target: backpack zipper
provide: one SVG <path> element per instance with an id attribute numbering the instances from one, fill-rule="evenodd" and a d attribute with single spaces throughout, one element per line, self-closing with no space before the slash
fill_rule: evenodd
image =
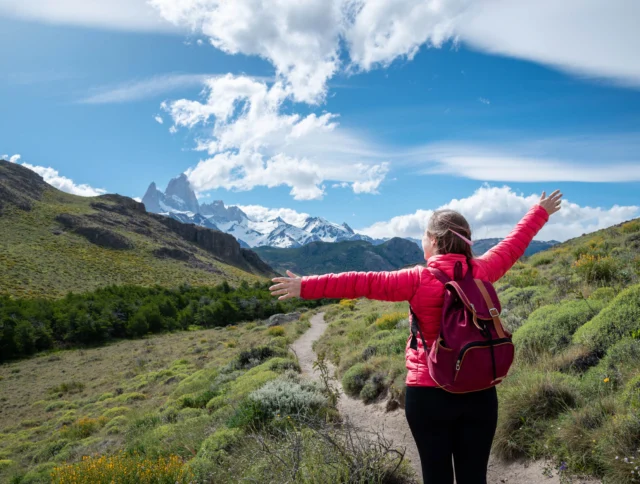
<path id="1" fill-rule="evenodd" d="M 462 361 L 467 350 L 474 347 L 484 347 L 495 346 L 506 343 L 512 343 L 512 340 L 509 338 L 502 338 L 500 339 L 496 339 L 489 342 L 476 341 L 476 342 L 469 343 L 462 348 L 459 354 L 455 369 L 457 373 L 460 370 Z"/>

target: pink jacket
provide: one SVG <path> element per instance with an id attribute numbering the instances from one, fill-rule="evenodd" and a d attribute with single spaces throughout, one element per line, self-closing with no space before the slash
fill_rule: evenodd
<path id="1" fill-rule="evenodd" d="M 371 299 L 387 301 L 409 301 L 420 322 L 420 328 L 428 344 L 432 344 L 438 336 L 444 297 L 444 286 L 423 266 L 416 266 L 410 269 L 388 272 L 350 272 L 302 277 L 301 297 L 307 299 L 330 298 L 352 298 L 365 297 Z M 523 218 L 506 238 L 482 256 L 471 260 L 475 278 L 496 282 L 523 256 L 526 249 L 534 237 L 548 220 L 549 216 L 546 210 L 537 204 Z M 418 337 L 418 349 L 414 350 L 409 347 L 410 339 L 409 335 L 405 352 L 406 366 L 408 370 L 406 381 L 407 386 L 437 386 L 428 373 L 424 348 Z M 462 261 L 465 272 L 467 268 L 465 257 L 459 254 L 446 254 L 429 257 L 426 266 L 439 268 L 452 278 L 455 262 Z"/>

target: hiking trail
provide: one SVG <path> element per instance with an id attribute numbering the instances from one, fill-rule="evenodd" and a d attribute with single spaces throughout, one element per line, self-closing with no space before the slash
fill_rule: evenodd
<path id="1" fill-rule="evenodd" d="M 416 472 L 420 482 L 422 482 L 419 455 L 409 428 L 402 408 L 388 413 L 385 409 L 385 402 L 365 405 L 361 400 L 353 399 L 344 393 L 340 384 L 341 393 L 338 406 L 341 415 L 358 428 L 368 431 L 379 431 L 397 447 L 406 449 L 405 456 L 410 462 Z M 505 463 L 491 458 L 489 465 L 487 480 L 488 484 L 536 484 L 542 482 L 553 484 L 560 484 L 560 478 L 554 471 L 552 478 L 544 475 L 544 463 L 539 461 L 525 463 L 521 462 Z M 315 378 L 319 377 L 318 372 L 313 369 L 313 364 L 316 359 L 316 355 L 312 347 L 314 341 L 318 340 L 325 331 L 327 324 L 324 319 L 324 313 L 318 313 L 310 318 L 311 327 L 298 339 L 293 343 L 292 347 L 298 358 L 303 373 Z M 599 481 L 575 478 L 573 484 L 594 484 Z M 336 370 L 330 366 L 332 373 Z"/>

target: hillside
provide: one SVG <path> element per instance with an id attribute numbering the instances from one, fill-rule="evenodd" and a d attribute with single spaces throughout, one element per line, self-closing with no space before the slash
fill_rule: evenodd
<path id="1" fill-rule="evenodd" d="M 182 283 L 197 285 L 212 285 L 226 280 L 234 286 L 244 280 L 251 282 L 270 276 L 274 272 L 254 252 L 242 248 L 232 236 L 218 231 L 179 222 L 169 218 L 146 212 L 143 204 L 119 195 L 105 195 L 87 198 L 68 194 L 51 187 L 37 174 L 20 165 L 0 160 L 0 294 L 24 297 L 58 297 L 70 291 L 83 292 L 111 284 L 125 284 L 177 286 Z"/>
<path id="2" fill-rule="evenodd" d="M 476 240 L 475 239 L 473 248 L 474 254 L 478 256 L 483 254 L 499 243 L 503 239 L 497 238 L 489 238 Z M 550 241 L 541 241 L 533 240 L 525 252 L 525 257 L 533 255 L 537 253 L 548 249 L 558 244 L 559 242 L 554 240 Z"/>
<path id="3" fill-rule="evenodd" d="M 502 320 L 514 336 L 516 360 L 509 377 L 498 387 L 500 414 L 493 455 L 507 461 L 520 458 L 545 459 L 552 463 L 566 482 L 573 482 L 567 474 L 585 474 L 601 478 L 604 482 L 624 484 L 637 482 L 635 464 L 640 458 L 640 324 L 640 218 L 565 242 L 518 262 L 508 274 L 496 284 L 502 305 Z M 331 324 L 314 349 L 330 355 L 347 394 L 367 402 L 386 402 L 389 409 L 404 405 L 405 373 L 404 355 L 408 330 L 408 304 L 345 300 L 326 312 Z"/>
<path id="4" fill-rule="evenodd" d="M 319 274 L 348 271 L 373 271 L 394 270 L 409 264 L 417 263 L 423 260 L 423 253 L 413 242 L 399 238 L 394 238 L 384 243 L 375 246 L 365 241 L 348 241 L 331 243 L 325 242 L 312 242 L 302 247 L 287 249 L 271 247 L 258 247 L 254 249 L 261 258 L 277 270 L 283 272 L 287 269 L 299 274 Z"/>

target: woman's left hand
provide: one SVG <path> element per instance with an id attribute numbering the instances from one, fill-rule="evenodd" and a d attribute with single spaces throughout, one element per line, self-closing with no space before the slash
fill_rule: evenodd
<path id="1" fill-rule="evenodd" d="M 280 296 L 278 300 L 284 300 L 295 297 L 300 297 L 301 291 L 301 278 L 288 270 L 286 272 L 289 277 L 277 277 L 272 279 L 272 282 L 278 283 L 269 288 L 273 296 Z"/>

